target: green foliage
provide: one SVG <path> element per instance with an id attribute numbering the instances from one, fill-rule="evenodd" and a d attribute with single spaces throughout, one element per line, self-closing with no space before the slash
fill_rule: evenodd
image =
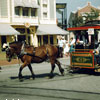
<path id="1" fill-rule="evenodd" d="M 73 24 L 75 27 L 82 26 L 84 22 L 83 19 L 83 17 L 81 16 L 78 17 L 77 15 L 73 21 Z"/>
<path id="2" fill-rule="evenodd" d="M 85 24 L 85 22 L 89 21 L 96 20 L 99 16 L 100 11 L 99 10 L 91 9 L 92 10 L 88 13 L 85 13 L 84 16 L 78 16 L 80 17 L 76 16 L 75 16 L 74 20 L 72 22 L 74 27 L 76 27 L 81 26 Z"/>
<path id="3" fill-rule="evenodd" d="M 86 23 L 88 21 L 96 20 L 99 16 L 100 11 L 99 10 L 91 9 L 91 12 L 89 13 L 85 13 L 85 16 L 82 17 L 86 17 L 85 18 Z"/>

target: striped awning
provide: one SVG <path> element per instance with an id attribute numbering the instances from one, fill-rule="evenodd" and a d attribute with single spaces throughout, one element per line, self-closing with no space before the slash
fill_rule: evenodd
<path id="1" fill-rule="evenodd" d="M 65 35 L 69 34 L 69 32 L 62 29 L 55 24 L 51 25 L 53 24 L 48 24 L 46 25 L 39 25 L 39 26 L 36 33 L 38 34 L 36 35 Z"/>
<path id="2" fill-rule="evenodd" d="M 14 0 L 14 3 L 15 7 L 19 7 L 17 6 L 24 7 L 35 8 L 39 8 L 39 5 L 36 4 L 36 2 L 29 2 L 29 0 L 21 0 L 23 1 L 19 0 Z"/>
<path id="3" fill-rule="evenodd" d="M 16 35 L 21 34 L 13 28 L 10 24 L 0 24 L 0 35 Z"/>

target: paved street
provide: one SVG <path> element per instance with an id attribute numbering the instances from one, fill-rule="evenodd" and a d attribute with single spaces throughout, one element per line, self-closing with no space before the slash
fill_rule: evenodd
<path id="1" fill-rule="evenodd" d="M 36 79 L 34 80 L 30 79 L 30 72 L 27 67 L 23 70 L 23 74 L 24 78 L 22 82 L 20 82 L 18 78 L 19 64 L 7 66 L 2 66 L 1 65 L 2 69 L 0 72 L 0 100 L 100 100 L 100 75 L 98 72 L 97 74 L 75 73 L 72 74 L 67 72 L 65 68 L 65 76 L 61 76 L 59 72 L 58 67 L 56 67 L 54 74 L 55 75 L 54 78 L 50 79 L 47 77 L 49 74 L 51 67 L 49 63 L 45 62 L 44 62 L 40 64 L 32 64 L 32 66 L 36 75 Z M 65 65 L 69 65 L 70 61 L 68 58 L 62 58 L 64 59 L 59 59 L 62 64 Z M 63 66 L 64 68 L 68 66 Z"/>

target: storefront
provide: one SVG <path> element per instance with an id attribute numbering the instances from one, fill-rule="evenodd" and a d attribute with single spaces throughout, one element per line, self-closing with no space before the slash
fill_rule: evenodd
<path id="1" fill-rule="evenodd" d="M 20 35 L 17 36 L 18 41 L 24 41 L 28 44 L 31 45 L 38 46 L 38 43 L 36 33 L 36 27 L 38 26 L 26 25 L 13 25 L 14 28 L 19 32 L 20 32 Z"/>
<path id="2" fill-rule="evenodd" d="M 4 43 L 8 43 L 14 41 L 16 39 L 17 35 L 21 34 L 18 32 L 12 27 L 11 26 L 10 24 L 0 24 L 0 52 Z"/>
<path id="3" fill-rule="evenodd" d="M 39 45 L 48 44 L 52 44 L 57 45 L 57 35 L 68 35 L 70 34 L 66 31 L 62 29 L 55 24 L 52 25 L 48 24 L 50 25 L 46 24 L 48 25 L 39 25 L 38 29 L 37 27 L 37 32 L 36 33 L 38 37 L 38 43 Z"/>

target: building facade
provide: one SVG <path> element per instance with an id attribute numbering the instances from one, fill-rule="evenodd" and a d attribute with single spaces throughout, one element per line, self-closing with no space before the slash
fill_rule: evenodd
<path id="1" fill-rule="evenodd" d="M 37 33 L 36 31 L 38 38 L 38 43 L 39 45 L 48 44 L 52 44 L 57 45 L 57 35 L 66 35 L 68 32 L 64 30 L 57 26 L 56 17 L 56 0 L 39 0 L 38 3 L 39 1 L 40 8 L 38 9 L 39 11 L 38 10 L 39 15 L 38 13 L 39 19 L 39 25 L 37 29 Z"/>
<path id="2" fill-rule="evenodd" d="M 33 44 L 34 42 L 34 45 L 37 45 L 36 37 L 35 35 L 36 31 L 36 27 L 37 27 L 39 23 L 38 22 L 38 15 L 37 10 L 39 7 L 37 3 L 37 0 L 0 0 L 0 23 L 3 24 L 8 24 L 12 26 L 13 28 L 19 32 L 20 32 L 20 35 L 10 34 L 11 33 L 4 35 L 5 34 L 0 35 L 0 48 L 2 48 L 4 42 L 5 43 L 14 41 L 15 37 L 16 39 L 16 40 L 20 41 L 24 41 L 24 40 L 28 43 Z M 5 29 L 6 31 L 6 26 Z"/>
<path id="3" fill-rule="evenodd" d="M 31 45 L 37 46 L 45 44 L 57 44 L 57 35 L 60 34 L 67 34 L 67 32 L 61 29 L 58 28 L 56 24 L 56 0 L 0 0 L 0 23 L 3 24 L 8 24 L 12 27 L 21 34 L 10 34 L 3 35 L 5 34 L 0 35 L 0 48 L 2 48 L 3 43 L 11 42 L 15 40 L 20 41 L 27 41 L 25 42 Z M 48 26 L 48 30 L 47 28 Z"/>
<path id="4" fill-rule="evenodd" d="M 87 12 L 89 14 L 90 13 L 92 9 L 99 12 L 100 13 L 100 9 L 95 7 L 92 5 L 91 6 L 91 2 L 89 2 L 86 4 L 87 5 L 82 8 L 78 7 L 78 10 L 76 11 L 71 12 L 68 22 L 68 27 L 76 27 L 76 23 L 74 23 L 76 19 L 76 18 L 81 16 L 85 22 L 86 18 L 87 15 L 86 14 Z M 100 20 L 100 16 L 96 19 L 99 20 Z M 100 15 L 100 14 L 99 14 L 99 15 Z"/>
<path id="5" fill-rule="evenodd" d="M 51 44 L 56 44 L 57 43 L 56 38 L 56 36 L 52 34 L 52 36 L 49 32 L 49 29 L 47 34 L 46 29 L 47 25 L 49 28 L 50 25 L 54 25 L 55 24 L 56 26 L 56 12 L 55 14 L 56 10 L 56 6 L 55 3 L 56 5 L 56 0 L 51 0 L 53 1 L 49 0 L 40 0 L 38 1 L 40 5 L 40 8 L 38 10 L 39 21 L 39 25 L 38 30 L 40 31 L 37 32 L 38 36 L 38 41 L 39 45 L 48 44 L 46 43 Z M 42 25 L 42 29 L 41 28 Z M 42 34 L 41 32 L 42 31 Z"/>

